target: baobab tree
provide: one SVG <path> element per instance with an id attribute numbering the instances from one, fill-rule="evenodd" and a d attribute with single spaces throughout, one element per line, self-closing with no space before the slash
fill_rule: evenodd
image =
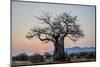
<path id="1" fill-rule="evenodd" d="M 65 59 L 64 45 L 64 41 L 65 37 L 67 37 L 73 41 L 74 41 L 74 42 L 78 40 L 79 38 L 84 37 L 83 31 L 80 29 L 80 25 L 77 23 L 78 19 L 77 21 L 77 16 L 72 16 L 70 13 L 66 12 L 60 14 L 55 16 L 54 15 L 53 13 L 47 12 L 45 13 L 44 11 L 43 14 L 38 17 L 36 16 L 34 17 L 40 21 L 39 23 L 43 24 L 43 25 L 42 27 L 38 26 L 36 26 L 30 29 L 30 32 L 27 33 L 26 38 L 30 39 L 31 38 L 36 37 L 34 36 L 39 37 L 37 38 L 41 41 L 43 41 L 47 43 L 51 41 L 52 43 L 53 41 L 54 47 L 54 61 L 64 61 Z"/>

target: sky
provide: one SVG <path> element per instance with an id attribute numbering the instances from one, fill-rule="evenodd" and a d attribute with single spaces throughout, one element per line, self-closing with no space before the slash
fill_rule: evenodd
<path id="1" fill-rule="evenodd" d="M 54 15 L 59 15 L 61 13 L 68 11 L 70 12 L 71 10 L 71 15 L 76 16 L 78 16 L 78 20 L 80 20 L 76 23 L 80 24 L 80 27 L 83 31 L 85 35 L 85 37 L 80 39 L 76 42 L 74 42 L 67 38 L 65 38 L 64 43 L 64 47 L 66 48 L 78 46 L 79 47 L 95 47 L 95 6 L 87 6 L 73 5 L 65 4 L 67 5 L 63 4 L 55 4 L 39 3 L 23 2 L 19 2 L 13 1 L 12 4 L 12 55 L 16 55 L 22 53 L 26 53 L 30 55 L 31 54 L 38 53 L 42 54 L 46 52 L 50 52 L 54 50 L 54 47 L 52 42 L 46 43 L 42 42 L 37 38 L 33 38 L 29 40 L 25 37 L 25 36 L 33 26 L 37 26 L 38 25 L 43 26 L 37 22 L 40 22 L 33 16 L 39 16 L 44 12 L 42 11 L 47 12 L 53 12 Z"/>

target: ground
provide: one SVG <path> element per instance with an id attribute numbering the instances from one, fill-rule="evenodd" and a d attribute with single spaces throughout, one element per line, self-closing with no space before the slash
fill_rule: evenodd
<path id="1" fill-rule="evenodd" d="M 12 66 L 22 66 L 35 65 L 41 65 L 48 64 L 52 64 L 65 63 L 71 63 L 82 62 L 86 62 L 95 61 L 97 59 L 92 59 L 80 58 L 73 58 L 69 60 L 71 61 L 70 62 L 64 61 L 51 61 L 38 63 L 33 63 L 30 61 L 16 61 L 12 62 Z"/>

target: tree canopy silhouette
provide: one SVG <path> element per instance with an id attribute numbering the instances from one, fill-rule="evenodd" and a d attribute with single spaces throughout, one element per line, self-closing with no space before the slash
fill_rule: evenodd
<path id="1" fill-rule="evenodd" d="M 42 41 L 45 41 L 46 43 L 50 41 L 54 43 L 54 60 L 57 61 L 64 61 L 65 59 L 64 45 L 64 41 L 65 37 L 67 37 L 73 41 L 77 41 L 79 38 L 84 37 L 83 31 L 80 29 L 80 25 L 78 24 L 77 23 L 78 19 L 77 21 L 77 16 L 72 16 L 70 13 L 66 12 L 62 13 L 58 15 L 55 15 L 54 17 L 53 13 L 47 12 L 45 13 L 44 11 L 43 14 L 38 17 L 35 18 L 37 19 L 41 22 L 38 22 L 44 25 L 44 27 L 41 27 L 37 26 L 30 29 L 30 32 L 27 33 L 26 38 L 30 39 L 31 38 L 35 37 L 35 36 L 39 38 L 41 42 Z"/>

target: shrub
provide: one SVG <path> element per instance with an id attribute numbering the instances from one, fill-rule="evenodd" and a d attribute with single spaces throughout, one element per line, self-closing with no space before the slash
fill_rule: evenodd
<path id="1" fill-rule="evenodd" d="M 32 63 L 36 63 L 43 62 L 43 56 L 39 54 L 35 53 L 37 54 L 35 54 L 31 56 L 30 57 L 30 61 L 32 61 Z"/>

